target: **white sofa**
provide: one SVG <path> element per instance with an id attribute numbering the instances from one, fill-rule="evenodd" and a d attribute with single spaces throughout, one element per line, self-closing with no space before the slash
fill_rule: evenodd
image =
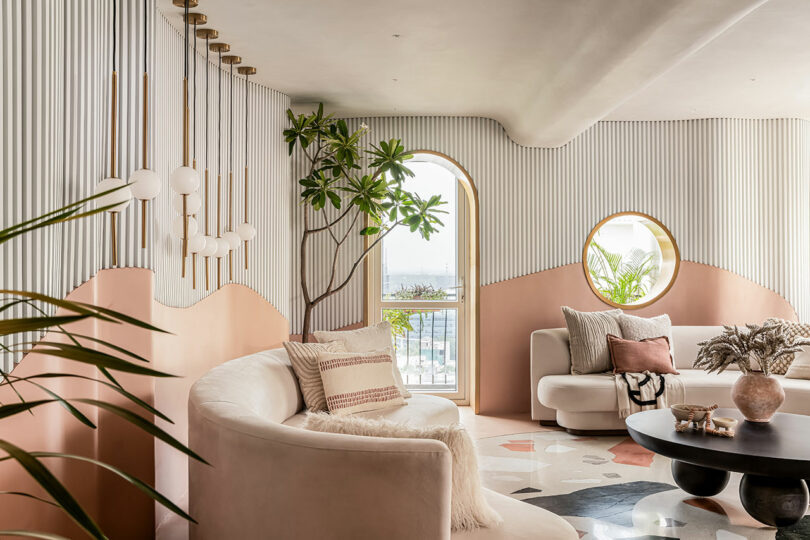
<path id="1" fill-rule="evenodd" d="M 571 366 L 567 328 L 536 330 L 531 336 L 531 368 L 532 418 L 544 424 L 556 423 L 572 432 L 625 430 L 624 420 L 618 416 L 617 394 L 612 374 L 571 375 Z M 740 374 L 735 366 L 720 374 L 711 374 L 691 367 L 698 353 L 698 343 L 722 332 L 721 326 L 673 326 L 672 333 L 674 360 L 685 387 L 685 402 L 697 404 L 717 404 L 721 407 L 734 407 L 730 393 L 731 387 Z M 780 411 L 801 414 L 810 414 L 810 381 L 778 376 L 787 396 Z M 799 354 L 810 354 L 805 350 Z"/>
<path id="2" fill-rule="evenodd" d="M 288 540 L 438 539 L 471 540 L 517 539 L 578 539 L 574 528 L 563 519 L 547 511 L 488 490 L 485 497 L 505 520 L 500 527 L 450 534 L 451 455 L 447 446 L 438 440 L 378 438 L 314 432 L 299 428 L 305 418 L 300 390 L 284 349 L 275 349 L 236 359 L 214 368 L 195 383 L 189 395 L 189 444 L 212 465 L 190 462 L 190 512 L 199 523 L 190 527 L 190 537 L 197 540 L 252 539 L 278 538 Z M 438 397 L 415 394 L 407 405 L 362 415 L 382 417 L 415 425 L 447 424 L 459 421 L 458 409 L 451 401 Z"/>

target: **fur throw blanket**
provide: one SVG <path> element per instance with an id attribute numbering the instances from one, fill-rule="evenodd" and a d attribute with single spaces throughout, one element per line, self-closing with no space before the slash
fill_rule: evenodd
<path id="1" fill-rule="evenodd" d="M 459 424 L 419 427 L 378 419 L 369 419 L 353 416 L 333 416 L 326 413 L 309 413 L 303 428 L 315 431 L 377 437 L 434 439 L 445 443 L 451 452 L 452 458 L 451 527 L 453 531 L 472 530 L 482 527 L 494 527 L 502 522 L 501 517 L 492 509 L 484 498 L 480 480 L 475 446 L 467 431 Z"/>

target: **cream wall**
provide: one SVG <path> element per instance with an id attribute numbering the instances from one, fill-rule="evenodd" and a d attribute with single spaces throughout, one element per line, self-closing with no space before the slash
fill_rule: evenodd
<path id="1" fill-rule="evenodd" d="M 810 316 L 810 284 L 805 278 L 810 262 L 810 140 L 810 122 L 790 119 L 770 120 L 719 119 L 649 122 L 600 122 L 562 148 L 527 148 L 514 143 L 496 121 L 479 118 L 443 117 L 351 118 L 352 128 L 365 121 L 370 127 L 369 143 L 400 136 L 408 148 L 440 151 L 462 163 L 479 189 L 482 282 L 484 286 L 580 261 L 583 244 L 592 227 L 608 214 L 628 210 L 643 211 L 661 220 L 674 234 L 684 260 L 711 265 L 736 273 L 780 294 L 794 306 L 802 320 Z M 362 321 L 362 277 L 356 277 L 350 290 L 316 312 L 315 328 L 335 328 Z M 295 262 L 292 285 L 292 331 L 300 331 L 302 312 Z M 482 325 L 487 324 L 486 312 L 482 312 Z M 316 258 L 315 266 L 327 262 Z"/>

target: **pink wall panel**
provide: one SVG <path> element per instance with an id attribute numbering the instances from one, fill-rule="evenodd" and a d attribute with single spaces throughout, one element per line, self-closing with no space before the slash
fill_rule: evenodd
<path id="1" fill-rule="evenodd" d="M 565 305 L 584 311 L 611 309 L 598 299 L 587 284 L 581 264 L 577 263 L 485 286 L 481 288 L 480 373 L 480 410 L 482 414 L 504 412 L 522 412 L 530 410 L 529 339 L 531 332 L 538 329 L 564 327 L 565 323 L 560 307 Z M 781 296 L 736 274 L 707 265 L 682 261 L 679 274 L 671 290 L 657 302 L 645 308 L 627 311 L 631 314 L 646 317 L 667 313 L 675 325 L 714 325 L 759 322 L 770 316 L 796 320 L 796 313 L 792 306 Z"/>

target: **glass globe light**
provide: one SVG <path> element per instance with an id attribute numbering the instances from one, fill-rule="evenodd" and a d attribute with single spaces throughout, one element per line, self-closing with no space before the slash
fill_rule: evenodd
<path id="1" fill-rule="evenodd" d="M 230 247 L 227 241 L 223 238 L 216 238 L 217 249 L 215 255 L 218 259 L 226 256 L 230 252 Z"/>
<path id="2" fill-rule="evenodd" d="M 241 244 L 241 240 L 240 236 L 236 233 L 232 231 L 228 231 L 223 234 L 222 238 L 227 241 L 231 250 L 237 249 Z"/>
<path id="3" fill-rule="evenodd" d="M 172 235 L 178 239 L 183 239 L 183 216 L 177 216 L 172 223 Z M 198 228 L 197 221 L 192 217 L 188 216 L 186 219 L 188 220 L 187 230 L 189 239 L 196 235 Z"/>
<path id="4" fill-rule="evenodd" d="M 194 253 L 198 253 L 202 252 L 206 245 L 205 236 L 203 235 L 196 235 L 189 238 L 188 244 L 188 248 L 189 252 Z"/>
<path id="5" fill-rule="evenodd" d="M 251 240 L 255 237 L 256 233 L 255 227 L 248 223 L 243 223 L 238 226 L 236 231 L 239 236 L 242 240 L 247 242 Z"/>
<path id="6" fill-rule="evenodd" d="M 150 200 L 155 198 L 159 193 L 161 189 L 161 180 L 159 176 L 156 172 L 149 169 L 139 169 L 133 172 L 129 180 L 131 192 L 133 197 L 139 200 Z"/>
<path id="7" fill-rule="evenodd" d="M 200 183 L 200 179 L 196 170 L 191 167 L 182 166 L 174 170 L 170 178 L 170 185 L 175 192 L 184 195 L 188 195 L 197 190 Z"/>
<path id="8" fill-rule="evenodd" d="M 217 250 L 218 245 L 215 238 L 210 236 L 204 236 L 205 245 L 203 249 L 200 254 L 205 257 L 210 257 L 215 255 Z"/>
<path id="9" fill-rule="evenodd" d="M 132 193 L 130 187 L 123 187 L 123 188 L 95 199 L 96 204 L 98 208 L 114 205 L 116 205 L 106 211 L 111 212 L 120 212 L 126 209 L 132 198 Z M 104 179 L 95 186 L 94 191 L 96 195 L 122 186 L 126 186 L 126 182 L 122 179 L 110 177 Z"/>
<path id="10" fill-rule="evenodd" d="M 200 209 L 202 205 L 202 200 L 198 192 L 196 191 L 186 195 L 186 213 L 189 215 L 197 213 Z M 183 211 L 183 195 L 178 193 L 173 196 L 172 201 L 172 205 L 176 212 L 182 215 Z"/>

